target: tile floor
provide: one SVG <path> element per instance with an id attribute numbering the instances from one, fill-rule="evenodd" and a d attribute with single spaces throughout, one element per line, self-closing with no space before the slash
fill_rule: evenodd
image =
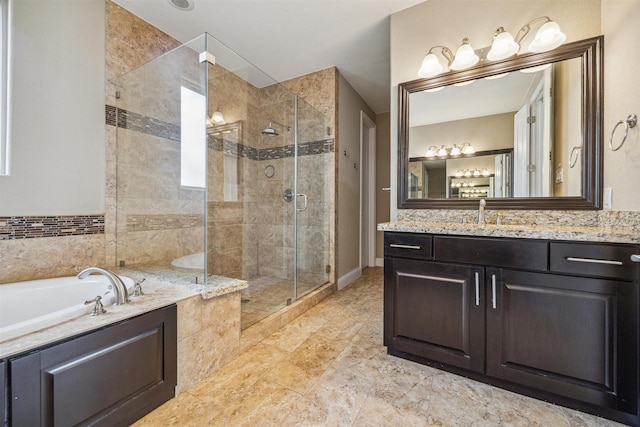
<path id="1" fill-rule="evenodd" d="M 138 421 L 135 426 L 307 426 L 614 426 L 619 424 L 583 413 L 549 404 L 388 355 L 382 344 L 383 268 L 370 268 L 365 270 L 363 277 L 339 292 L 331 296 L 236 359 L 208 378 Z"/>
<path id="2" fill-rule="evenodd" d="M 248 279 L 249 287 L 241 291 L 242 304 L 241 307 L 241 329 L 243 330 L 249 327 L 279 310 L 286 307 L 288 299 L 292 298 L 293 292 L 293 281 L 280 279 L 267 276 L 260 276 L 254 278 Z M 319 286 L 298 281 L 298 296 L 300 297 Z"/>

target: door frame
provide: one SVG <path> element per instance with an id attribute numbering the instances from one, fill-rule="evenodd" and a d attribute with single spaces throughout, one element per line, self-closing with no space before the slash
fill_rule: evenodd
<path id="1" fill-rule="evenodd" d="M 367 266 L 376 266 L 376 193 L 375 189 L 376 179 L 376 124 L 362 109 L 360 112 L 360 165 L 366 165 L 366 167 L 360 167 L 359 216 L 359 267 L 360 271 Z M 364 239 L 363 228 L 366 226 L 367 247 L 364 247 Z M 365 127 L 367 130 L 367 143 L 365 148 Z M 363 256 L 366 256 L 367 265 L 363 265 Z M 367 197 L 363 197 L 364 189 L 367 189 Z M 364 176 L 366 170 L 368 176 Z"/>

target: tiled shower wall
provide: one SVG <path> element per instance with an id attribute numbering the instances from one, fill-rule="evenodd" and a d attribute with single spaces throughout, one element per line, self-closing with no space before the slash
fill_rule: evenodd
<path id="1" fill-rule="evenodd" d="M 89 227 L 90 233 L 83 231 L 81 227 L 70 228 L 64 217 L 48 218 L 60 224 L 59 231 L 38 231 L 35 219 L 35 226 L 24 233 L 35 238 L 0 238 L 0 283 L 73 274 L 90 265 L 116 266 L 116 120 L 115 109 L 116 78 L 177 47 L 180 43 L 110 1 L 106 0 L 106 100 L 106 213 L 90 220 L 99 224 L 98 229 Z M 193 242 L 202 240 L 201 216 L 193 211 L 169 208 L 157 201 L 141 210 L 132 209 L 127 215 L 125 224 L 132 233 L 137 233 L 138 259 L 151 260 L 157 257 L 168 259 L 175 255 L 164 248 L 164 242 L 180 235 L 178 246 L 189 252 L 194 251 Z M 259 202 L 244 195 L 239 202 L 213 202 L 209 207 L 209 218 L 218 225 L 238 225 L 242 213 L 242 276 L 247 277 L 258 273 L 258 253 L 265 253 L 266 241 L 262 246 L 258 244 L 255 225 L 263 223 L 271 214 L 259 215 L 265 212 L 275 212 L 276 195 L 273 199 L 264 200 L 265 208 L 250 204 Z M 337 69 L 331 68 L 283 83 L 329 118 L 329 126 L 333 132 L 324 139 L 334 138 L 336 118 L 336 89 Z M 145 115 L 135 111 L 121 111 L 118 116 L 121 126 L 119 131 L 134 134 L 132 138 L 141 141 L 137 155 L 141 156 L 150 154 L 144 147 L 163 147 L 168 151 L 175 150 L 177 132 L 175 126 L 164 126 L 155 121 L 163 115 L 156 113 Z M 329 163 L 323 190 L 328 192 L 328 206 L 315 206 L 313 219 L 322 218 L 329 223 L 329 247 L 322 251 L 322 260 L 306 261 L 303 256 L 300 261 L 330 264 L 334 254 L 334 153 L 324 151 L 322 138 L 306 137 L 302 141 L 321 141 L 309 149 L 319 153 L 302 162 L 314 159 L 311 171 Z M 259 135 L 269 118 L 284 122 L 285 113 L 274 116 L 273 112 L 256 112 L 267 104 L 260 98 L 267 96 L 267 89 L 257 94 L 253 105 L 242 98 L 242 92 L 232 92 L 234 104 L 246 109 L 245 115 L 260 119 L 245 122 L 245 134 Z M 286 155 L 286 144 L 269 141 L 275 143 L 257 160 L 242 158 L 241 179 L 254 179 L 252 188 L 260 187 L 265 180 L 264 171 L 265 161 L 275 162 L 281 160 L 278 156 Z M 3 218 L 0 225 L 3 235 L 23 236 L 15 225 L 20 219 Z M 210 96 L 210 111 L 227 108 L 214 96 Z M 289 250 L 290 243 L 283 233 L 279 240 L 283 253 Z M 273 223 L 274 228 L 285 227 L 285 216 Z M 262 263 L 271 265 L 270 255 L 264 255 Z M 233 115 L 232 109 L 224 111 L 228 122 Z M 290 276 L 284 265 L 277 273 Z M 152 129 L 152 134 L 141 134 L 141 129 Z M 228 241 L 238 241 L 236 232 Z M 313 245 L 314 238 L 306 239 L 308 245 Z M 317 235 L 317 229 L 310 229 L 310 234 Z M 293 115 L 292 104 L 286 113 Z M 22 218 L 24 223 L 29 224 L 30 219 Z M 276 197 L 281 199 L 281 189 Z M 187 197 L 185 203 L 191 202 Z"/>
<path id="2" fill-rule="evenodd" d="M 283 278 L 291 277 L 293 253 L 293 205 L 282 200 L 283 189 L 293 187 L 293 133 L 279 127 L 280 137 L 270 138 L 261 135 L 261 131 L 273 120 L 293 127 L 294 107 L 292 92 L 279 85 L 258 89 L 218 65 L 208 65 L 208 112 L 221 109 L 227 123 L 239 124 L 239 133 L 233 138 L 209 135 L 207 214 L 208 271 L 214 274 L 247 279 L 259 275 L 268 275 Z M 199 66 L 186 57 L 172 65 L 145 66 L 143 89 L 136 93 L 128 93 L 125 85 L 120 89 L 122 98 L 117 103 L 127 111 L 117 117 L 120 136 L 118 151 L 118 250 L 109 263 L 113 265 L 122 260 L 129 265 L 141 263 L 168 263 L 173 258 L 202 251 L 202 236 L 203 194 L 193 190 L 175 188 L 179 171 L 179 133 L 177 102 L 168 102 L 167 98 L 176 99 L 175 89 L 166 84 L 182 74 L 197 82 Z M 299 129 L 300 152 L 304 157 L 299 190 L 309 194 L 309 210 L 301 215 L 299 231 L 301 272 L 312 270 L 316 284 L 326 282 L 325 267 L 331 263 L 332 250 L 329 246 L 333 190 L 333 137 L 327 134 L 327 127 L 333 128 L 333 120 L 326 122 L 311 108 L 300 108 Z M 335 85 L 322 83 L 323 94 L 317 94 L 311 86 L 321 81 L 335 82 L 337 72 L 334 68 L 297 79 L 298 85 L 323 102 L 322 106 L 335 104 Z M 237 164 L 237 183 L 230 182 L 225 158 Z M 225 197 L 224 186 L 236 185 L 237 199 Z M 268 178 L 264 175 L 265 161 L 277 168 L 274 177 Z M 137 107 L 129 107 L 128 99 L 141 100 Z"/>

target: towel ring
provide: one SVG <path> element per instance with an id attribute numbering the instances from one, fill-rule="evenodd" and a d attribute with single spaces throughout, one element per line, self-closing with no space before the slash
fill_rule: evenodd
<path id="1" fill-rule="evenodd" d="M 579 153 L 582 147 L 580 146 L 574 146 L 570 154 L 570 168 L 574 168 L 579 158 Z"/>
<path id="2" fill-rule="evenodd" d="M 609 142 L 609 146 L 612 151 L 616 151 L 620 149 L 624 144 L 626 140 L 628 133 L 629 129 L 635 127 L 637 123 L 637 118 L 636 114 L 630 114 L 626 120 L 622 120 L 618 121 L 612 130 L 610 136 Z M 613 142 L 612 142 L 614 134 L 619 125 L 624 124 L 624 134 L 621 142 L 615 149 L 613 146 Z"/>

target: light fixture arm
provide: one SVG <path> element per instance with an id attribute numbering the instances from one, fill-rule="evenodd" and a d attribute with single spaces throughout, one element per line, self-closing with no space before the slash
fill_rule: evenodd
<path id="1" fill-rule="evenodd" d="M 518 32 L 514 38 L 514 41 L 519 44 L 530 31 L 531 29 L 531 25 L 539 21 L 544 20 L 544 24 L 545 23 L 553 21 L 547 16 L 543 16 L 532 20 L 527 23 L 523 26 L 521 28 Z"/>
<path id="2" fill-rule="evenodd" d="M 449 66 L 451 65 L 454 59 L 454 55 L 452 51 L 448 48 L 444 46 L 437 45 L 430 48 L 427 54 L 427 55 L 433 53 L 434 48 L 435 49 L 441 49 L 441 53 L 443 57 L 447 60 Z"/>

